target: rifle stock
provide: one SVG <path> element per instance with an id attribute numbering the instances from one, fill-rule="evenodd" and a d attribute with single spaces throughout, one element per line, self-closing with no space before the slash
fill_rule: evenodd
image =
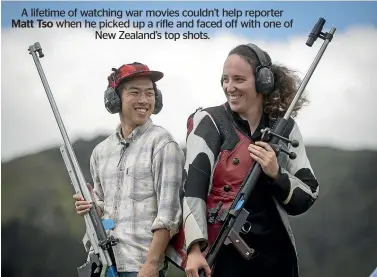
<path id="1" fill-rule="evenodd" d="M 112 248 L 119 241 L 111 236 L 107 236 L 104 225 L 97 211 L 97 207 L 90 193 L 85 179 L 74 152 L 55 101 L 39 59 L 44 57 L 40 43 L 36 42 L 28 48 L 29 52 L 32 56 L 56 120 L 64 142 L 60 149 L 62 156 L 73 186 L 75 193 L 80 193 L 84 199 L 92 204 L 90 211 L 84 217 L 86 228 L 86 233 L 83 242 L 88 254 L 88 260 L 81 266 L 77 268 L 79 277 L 93 277 L 98 276 L 105 277 L 118 277 L 116 266 Z M 39 57 L 35 54 L 38 53 Z"/>
<path id="2" fill-rule="evenodd" d="M 206 254 L 206 259 L 210 268 L 212 268 L 220 250 L 223 245 L 231 243 L 245 259 L 250 259 L 254 251 L 242 239 L 239 235 L 246 221 L 248 213 L 244 208 L 244 204 L 246 203 L 254 189 L 262 172 L 260 164 L 254 162 L 231 206 L 224 222 L 215 240 Z M 328 45 L 332 40 L 336 28 L 332 27 L 329 32 L 323 34 L 322 29 L 326 21 L 322 18 L 321 17 L 313 28 L 306 43 L 307 46 L 311 47 L 318 37 L 324 40 L 324 41 L 309 69 L 301 83 L 289 107 L 282 118 L 278 118 L 272 129 L 266 128 L 262 131 L 262 140 L 274 147 L 278 155 L 280 151 L 288 154 L 291 159 L 295 159 L 295 153 L 289 153 L 279 147 L 279 141 L 283 140 L 289 143 L 294 147 L 298 147 L 298 142 L 294 140 L 290 142 L 287 138 L 281 137 L 287 125 L 289 119 L 296 104 L 301 96 L 324 53 Z M 199 277 L 205 277 L 205 273 L 203 269 L 199 269 Z"/>

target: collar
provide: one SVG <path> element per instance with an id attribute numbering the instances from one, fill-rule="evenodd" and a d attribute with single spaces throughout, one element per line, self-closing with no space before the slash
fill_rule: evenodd
<path id="1" fill-rule="evenodd" d="M 118 138 L 119 142 L 119 143 L 126 142 L 130 143 L 134 141 L 144 133 L 152 124 L 153 123 L 151 118 L 149 118 L 144 124 L 137 127 L 132 131 L 130 135 L 125 138 L 123 136 L 121 130 L 121 124 L 118 124 L 116 128 L 116 137 Z"/>
<path id="2" fill-rule="evenodd" d="M 268 114 L 264 112 L 262 115 L 260 122 L 255 131 L 251 136 L 250 127 L 247 120 L 242 119 L 238 113 L 232 111 L 228 102 L 225 103 L 226 108 L 230 113 L 233 119 L 236 124 L 236 127 L 241 131 L 249 136 L 253 141 L 260 140 L 261 136 L 262 135 L 261 130 L 267 127 L 270 127 L 271 122 L 270 122 Z"/>

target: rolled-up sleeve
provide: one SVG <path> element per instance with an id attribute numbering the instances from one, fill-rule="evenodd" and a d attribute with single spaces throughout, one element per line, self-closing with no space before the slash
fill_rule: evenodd
<path id="1" fill-rule="evenodd" d="M 92 153 L 91 157 L 90 158 L 90 170 L 93 182 L 93 186 L 94 198 L 95 204 L 99 207 L 103 215 L 104 209 L 104 195 L 102 187 L 100 182 L 98 166 L 96 151 L 96 147 Z"/>
<path id="2" fill-rule="evenodd" d="M 152 232 L 158 229 L 164 228 L 169 230 L 172 238 L 177 233 L 182 222 L 182 199 L 183 195 L 182 184 L 182 180 L 184 164 L 184 160 L 185 160 L 183 151 L 175 141 L 169 141 L 162 146 L 153 157 L 153 163 L 152 168 L 154 176 L 154 182 L 157 199 L 157 206 L 158 208 L 157 215 L 152 225 Z"/>

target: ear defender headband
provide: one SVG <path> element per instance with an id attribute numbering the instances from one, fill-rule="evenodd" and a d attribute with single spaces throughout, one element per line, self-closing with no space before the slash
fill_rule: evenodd
<path id="1" fill-rule="evenodd" d="M 258 60 L 260 65 L 255 68 L 255 83 L 256 91 L 263 94 L 267 96 L 273 91 L 274 85 L 274 76 L 271 70 L 271 60 L 269 56 L 257 46 L 250 43 L 245 45 L 255 54 Z M 221 86 L 223 82 L 223 78 L 221 78 Z"/>
<path id="2" fill-rule="evenodd" d="M 152 80 L 155 93 L 155 104 L 153 114 L 158 114 L 162 110 L 163 106 L 163 99 L 161 91 L 157 87 L 156 82 L 164 76 L 161 72 L 153 71 L 149 71 L 148 67 L 139 63 L 132 63 L 134 64 L 124 65 L 117 69 L 112 67 L 112 72 L 108 78 L 108 86 L 104 93 L 104 104 L 106 109 L 109 113 L 113 114 L 121 112 L 122 105 L 120 96 L 117 92 L 117 89 L 122 80 L 126 78 L 130 78 L 134 76 L 142 76 L 140 75 L 150 76 Z"/>

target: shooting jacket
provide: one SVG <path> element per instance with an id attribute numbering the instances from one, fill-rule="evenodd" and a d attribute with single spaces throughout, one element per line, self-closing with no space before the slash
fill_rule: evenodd
<path id="1" fill-rule="evenodd" d="M 221 223 L 207 224 L 208 210 L 216 206 L 220 200 L 224 203 L 219 213 L 229 208 L 239 190 L 242 183 L 254 161 L 252 159 L 247 148 L 249 144 L 253 143 L 251 137 L 243 132 L 236 123 L 236 114 L 231 111 L 227 103 L 223 105 L 198 110 L 189 116 L 187 123 L 187 151 L 185 165 L 183 211 L 183 224 L 179 232 L 172 240 L 167 250 L 167 256 L 169 260 L 179 267 L 184 268 L 186 261 L 186 252 L 194 242 L 199 242 L 204 256 L 215 239 L 221 227 Z M 295 276 L 299 276 L 295 241 L 287 215 L 298 215 L 304 213 L 313 205 L 319 194 L 319 186 L 307 157 L 302 137 L 298 126 L 291 117 L 283 136 L 299 142 L 299 146 L 295 149 L 280 139 L 279 143 L 282 147 L 290 152 L 295 152 L 297 156 L 293 161 L 283 152 L 278 156 L 279 172 L 278 178 L 274 181 L 262 173 L 263 177 L 257 185 L 268 186 L 273 204 L 276 208 L 278 216 L 283 224 L 290 240 L 294 255 Z"/>

